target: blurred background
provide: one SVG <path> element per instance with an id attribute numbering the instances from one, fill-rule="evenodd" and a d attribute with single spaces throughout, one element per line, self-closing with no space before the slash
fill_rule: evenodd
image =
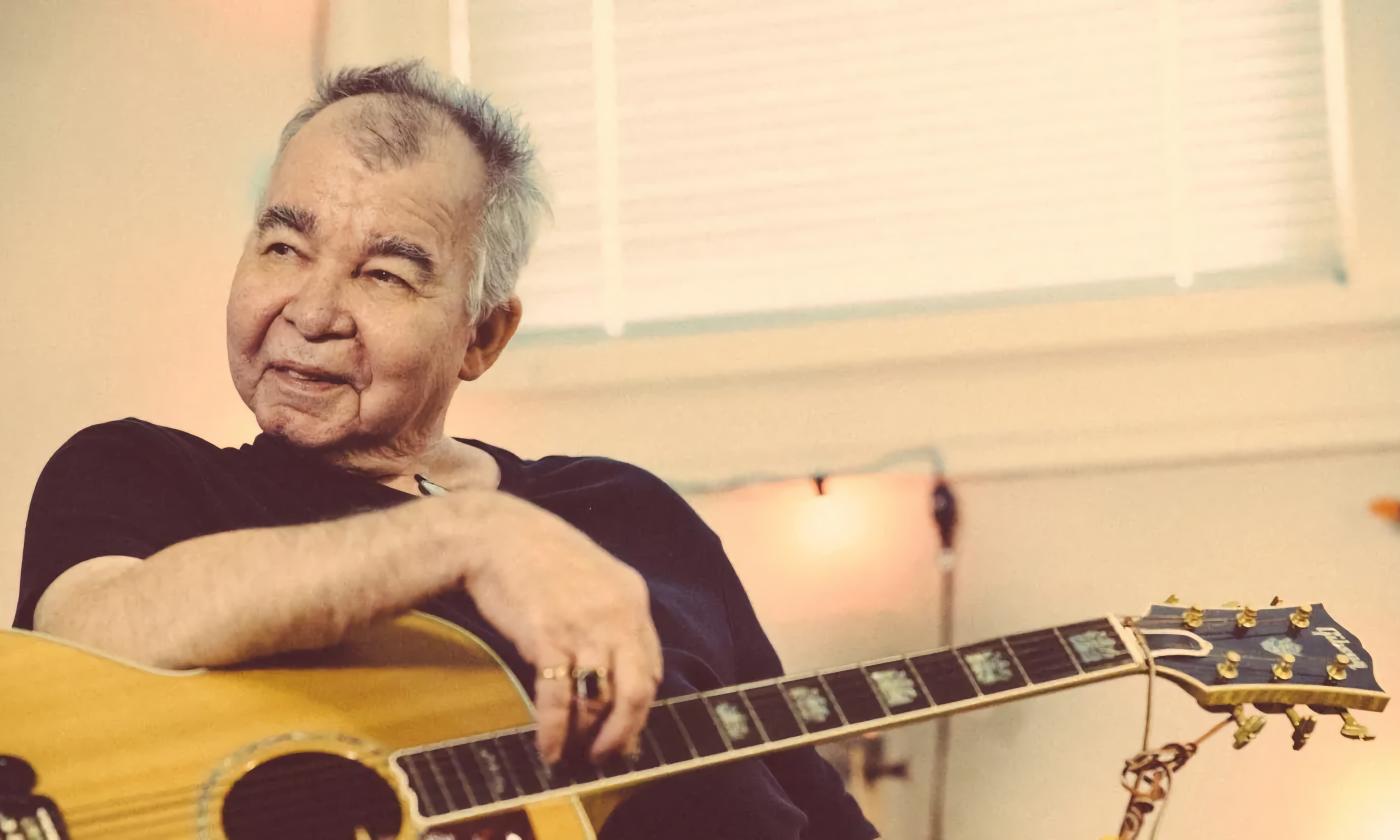
<path id="1" fill-rule="evenodd" d="M 681 488 L 722 537 L 790 671 L 935 646 L 941 612 L 953 605 L 958 643 L 1112 613 L 1131 615 L 1174 592 L 1190 603 L 1321 601 L 1368 645 L 1382 686 L 1400 686 L 1400 526 L 1367 512 L 1373 498 L 1400 496 L 1400 2 L 1382 0 L 1002 0 L 990 3 L 694 0 L 125 2 L 0 3 L 0 301 L 6 484 L 0 491 L 0 619 L 14 603 L 26 505 L 39 469 L 65 438 L 88 424 L 134 415 L 234 446 L 257 432 L 226 378 L 221 315 L 230 276 L 280 129 L 326 68 L 415 56 L 490 92 L 533 127 L 557 212 L 522 280 L 526 329 L 493 372 L 458 396 L 449 429 L 530 455 L 596 453 L 636 461 Z M 969 713 L 953 719 L 942 825 L 929 817 L 935 731 L 925 723 L 832 753 L 838 763 L 901 771 L 851 786 L 890 839 L 1096 838 L 1116 832 L 1124 802 L 1117 775 L 1141 737 L 1144 681 L 1137 677 Z M 1342 740 L 1332 719 L 1296 754 L 1281 716 L 1241 752 L 1217 737 L 1180 773 L 1160 838 L 1258 836 L 1361 840 L 1400 839 L 1400 726 L 1395 713 L 1364 716 L 1379 741 Z M 928 492 L 942 469 L 959 500 L 955 605 L 943 599 Z M 1165 682 L 1159 685 L 1153 742 L 1192 740 L 1218 719 Z"/>

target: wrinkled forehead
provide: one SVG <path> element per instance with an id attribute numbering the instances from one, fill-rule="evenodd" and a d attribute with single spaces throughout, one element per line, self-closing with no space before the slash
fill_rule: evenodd
<path id="1" fill-rule="evenodd" d="M 486 177 L 484 161 L 472 142 L 461 130 L 430 108 L 393 102 L 389 96 L 371 95 L 340 100 L 318 113 L 297 131 L 281 150 L 269 179 L 264 203 L 322 204 L 322 214 L 334 207 L 360 217 L 406 210 L 457 231 L 474 227 L 484 200 Z"/>

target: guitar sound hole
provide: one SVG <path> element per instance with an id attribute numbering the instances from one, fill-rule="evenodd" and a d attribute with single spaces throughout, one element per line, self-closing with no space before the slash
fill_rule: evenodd
<path id="1" fill-rule="evenodd" d="M 360 840 L 398 837 L 403 815 L 392 787 L 374 771 L 350 759 L 326 753 L 299 753 L 278 757 L 260 765 L 235 782 L 224 801 L 221 817 L 223 829 L 229 840 Z"/>

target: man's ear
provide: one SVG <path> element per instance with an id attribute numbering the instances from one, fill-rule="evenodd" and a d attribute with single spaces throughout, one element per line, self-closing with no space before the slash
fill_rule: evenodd
<path id="1" fill-rule="evenodd" d="M 458 378 L 464 381 L 472 381 L 480 377 L 491 367 L 517 330 L 522 316 L 522 305 L 518 296 L 512 296 L 508 301 L 482 317 L 475 327 L 472 339 L 466 350 Z"/>

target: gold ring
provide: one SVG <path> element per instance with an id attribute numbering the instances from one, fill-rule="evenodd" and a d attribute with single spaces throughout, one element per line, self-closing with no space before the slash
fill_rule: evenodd
<path id="1" fill-rule="evenodd" d="M 549 666 L 539 670 L 538 675 L 539 679 L 549 680 L 571 678 L 576 670 L 567 665 L 559 665 L 557 666 Z"/>

